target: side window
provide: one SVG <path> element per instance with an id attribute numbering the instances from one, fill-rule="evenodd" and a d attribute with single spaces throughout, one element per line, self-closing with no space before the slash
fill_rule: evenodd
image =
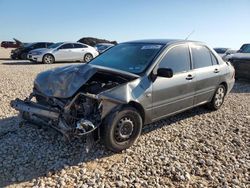
<path id="1" fill-rule="evenodd" d="M 73 45 L 70 43 L 66 44 L 65 44 L 60 47 L 60 49 L 69 49 L 73 48 Z"/>
<path id="2" fill-rule="evenodd" d="M 81 44 L 75 43 L 74 46 L 74 48 L 84 48 L 87 47 Z"/>
<path id="3" fill-rule="evenodd" d="M 190 59 L 189 50 L 187 45 L 179 45 L 181 46 L 177 46 L 169 50 L 159 65 L 159 68 L 170 68 L 172 69 L 174 74 L 182 72 L 185 72 L 190 70 Z"/>
<path id="4" fill-rule="evenodd" d="M 210 52 L 211 53 L 206 47 L 197 45 L 193 45 L 191 46 L 192 52 L 192 54 L 194 66 L 195 69 L 200 68 L 207 67 L 212 65 L 212 60 L 211 56 Z"/>
<path id="5" fill-rule="evenodd" d="M 34 48 L 45 48 L 45 43 L 38 43 L 34 45 Z"/>
<path id="6" fill-rule="evenodd" d="M 218 63 L 218 62 L 215 56 L 210 52 L 212 63 L 213 65 L 217 65 Z"/>

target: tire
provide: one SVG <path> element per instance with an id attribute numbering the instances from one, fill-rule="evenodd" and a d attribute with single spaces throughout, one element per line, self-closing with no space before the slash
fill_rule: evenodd
<path id="1" fill-rule="evenodd" d="M 93 55 L 89 53 L 88 53 L 84 55 L 84 62 L 88 62 L 92 60 L 93 59 Z"/>
<path id="2" fill-rule="evenodd" d="M 25 60 L 27 60 L 27 53 L 23 53 L 20 55 L 20 59 Z"/>
<path id="3" fill-rule="evenodd" d="M 128 148 L 134 144 L 140 135 L 141 134 L 142 126 L 142 120 L 141 116 L 137 111 L 135 108 L 129 107 L 125 107 L 121 109 L 120 109 L 106 117 L 100 131 L 101 133 L 101 139 L 106 148 L 114 152 L 119 152 Z"/>
<path id="4" fill-rule="evenodd" d="M 219 85 L 219 87 L 217 88 L 215 93 L 213 97 L 211 102 L 207 104 L 207 107 L 211 110 L 218 110 L 222 105 L 223 104 L 226 93 L 226 89 L 224 85 Z"/>
<path id="5" fill-rule="evenodd" d="M 54 56 L 50 54 L 45 54 L 43 57 L 42 62 L 45 64 L 53 64 L 55 61 Z"/>

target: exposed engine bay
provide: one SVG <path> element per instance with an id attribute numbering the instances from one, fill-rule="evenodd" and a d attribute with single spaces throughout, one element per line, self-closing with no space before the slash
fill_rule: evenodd
<path id="1" fill-rule="evenodd" d="M 117 75 L 115 76 L 110 73 L 101 72 L 96 72 L 89 80 L 80 87 L 74 95 L 68 98 L 63 98 L 48 96 L 41 92 L 34 86 L 33 92 L 24 101 L 17 99 L 11 102 L 11 106 L 17 110 L 19 110 L 23 119 L 26 121 L 36 124 L 48 126 L 49 125 L 60 132 L 69 139 L 73 137 L 79 137 L 90 133 L 97 129 L 100 125 L 104 117 L 103 113 L 104 109 L 103 108 L 105 101 L 99 98 L 98 99 L 98 94 L 102 92 L 116 87 L 120 85 L 129 81 L 129 79 L 125 77 Z"/>

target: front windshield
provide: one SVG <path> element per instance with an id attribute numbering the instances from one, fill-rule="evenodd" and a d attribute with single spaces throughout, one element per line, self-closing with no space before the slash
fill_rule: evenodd
<path id="1" fill-rule="evenodd" d="M 26 47 L 30 47 L 36 43 L 25 43 L 27 44 L 23 44 L 23 47 L 28 48 Z"/>
<path id="2" fill-rule="evenodd" d="M 250 53 L 250 44 L 246 45 L 241 49 L 242 54 L 243 53 Z"/>
<path id="3" fill-rule="evenodd" d="M 63 44 L 63 42 L 58 42 L 60 43 L 56 43 L 49 45 L 51 46 L 48 46 L 49 49 L 53 49 L 58 47 L 59 46 Z"/>
<path id="4" fill-rule="evenodd" d="M 162 48 L 163 46 L 159 44 L 152 44 L 132 43 L 123 43 L 125 44 L 120 44 L 115 46 L 91 61 L 90 64 L 103 66 L 120 70 L 130 72 L 130 73 L 139 74 L 145 71 L 145 70 L 154 58 Z"/>

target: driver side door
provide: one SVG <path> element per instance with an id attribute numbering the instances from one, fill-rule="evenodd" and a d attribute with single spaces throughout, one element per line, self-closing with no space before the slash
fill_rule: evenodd
<path id="1" fill-rule="evenodd" d="M 152 116 L 153 120 L 157 120 L 167 116 L 184 110 L 193 107 L 194 102 L 195 86 L 195 75 L 194 70 L 193 72 L 191 68 L 190 53 L 189 48 L 187 44 L 182 44 L 170 48 L 166 53 L 157 68 L 169 68 L 173 70 L 173 77 L 169 78 L 161 77 L 157 76 L 155 80 L 152 85 L 152 90 L 153 88 L 152 95 L 153 102 L 152 109 Z"/>

